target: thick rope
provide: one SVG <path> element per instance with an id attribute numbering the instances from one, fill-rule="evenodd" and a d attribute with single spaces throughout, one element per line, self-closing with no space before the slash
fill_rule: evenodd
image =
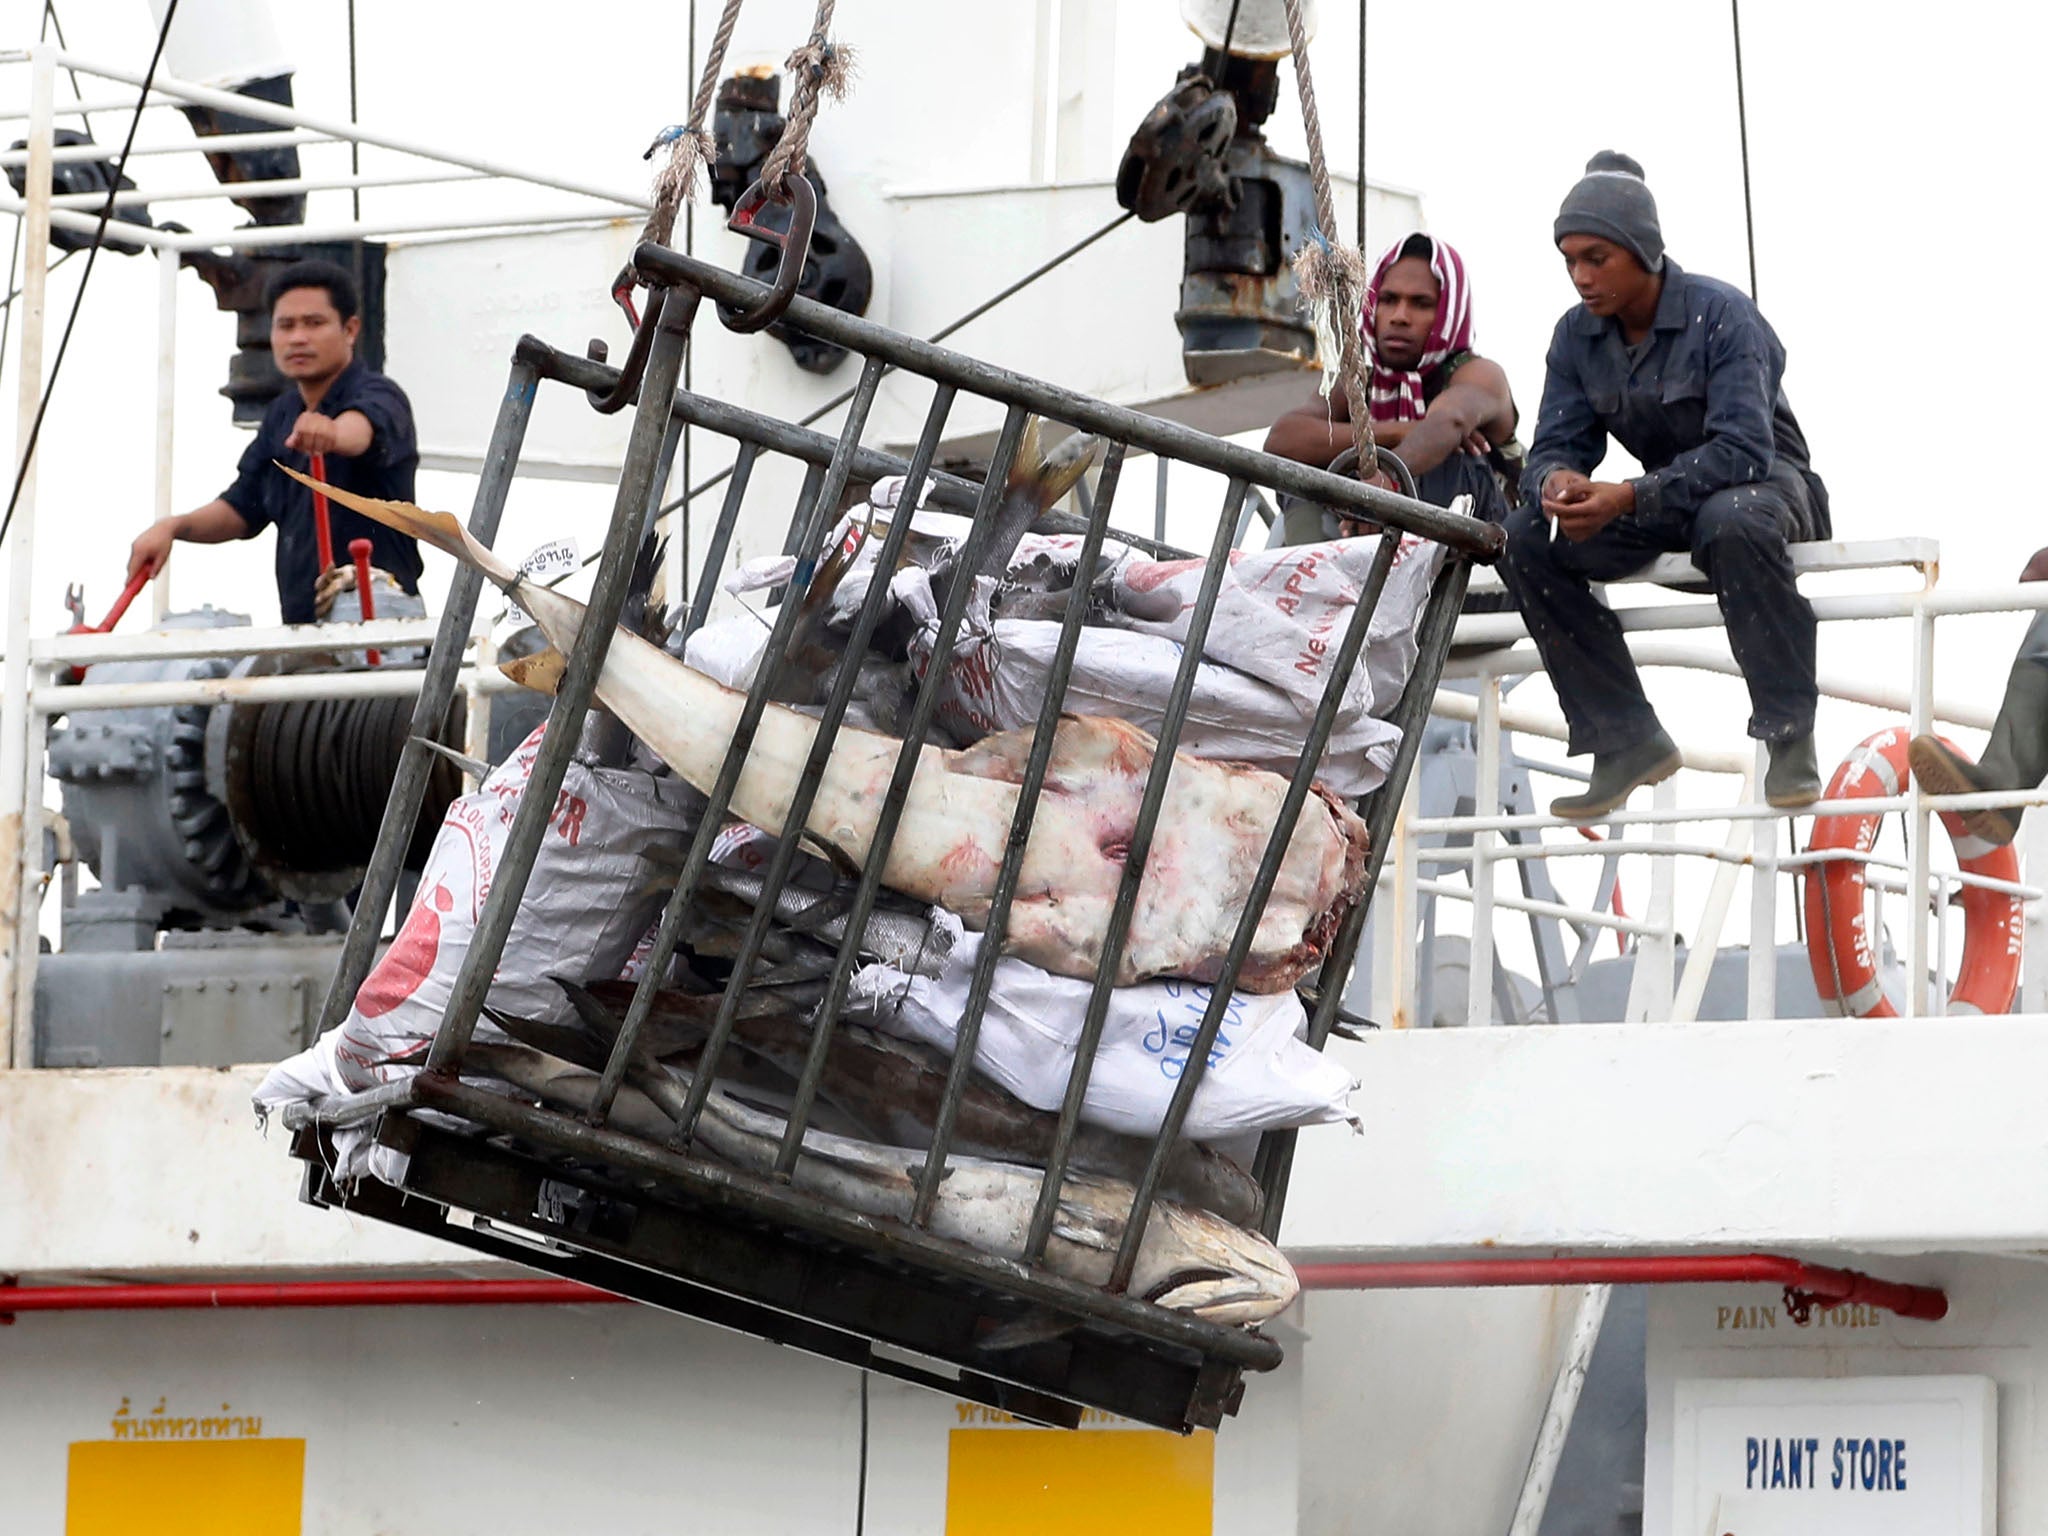
<path id="1" fill-rule="evenodd" d="M 683 203 L 695 198 L 700 169 L 708 169 L 716 159 L 715 138 L 707 125 L 726 53 L 744 1 L 727 0 L 708 50 L 687 126 L 666 131 L 648 148 L 648 157 L 667 142 L 670 156 L 655 177 L 652 207 L 641 237 L 667 246 L 671 241 L 675 220 Z"/>
<path id="2" fill-rule="evenodd" d="M 759 180 L 771 195 L 785 183 L 785 177 L 803 174 L 809 135 L 821 96 L 843 99 L 850 85 L 853 61 L 852 50 L 829 41 L 828 35 L 836 0 L 819 0 L 813 30 L 808 41 L 789 56 L 785 64 L 794 84 L 784 132 L 762 166 Z"/>
<path id="3" fill-rule="evenodd" d="M 1370 476 L 1378 458 L 1369 415 L 1369 386 L 1361 338 L 1363 306 L 1368 276 L 1361 252 L 1332 239 L 1337 225 L 1310 65 L 1300 0 L 1283 0 L 1307 143 L 1311 184 L 1316 204 L 1317 225 L 1312 241 L 1297 254 L 1293 267 L 1299 290 L 1312 315 L 1325 372 L 1324 395 L 1340 377 L 1346 390 L 1361 476 Z M 1362 183 L 1357 191 L 1362 203 L 1367 191 Z"/>

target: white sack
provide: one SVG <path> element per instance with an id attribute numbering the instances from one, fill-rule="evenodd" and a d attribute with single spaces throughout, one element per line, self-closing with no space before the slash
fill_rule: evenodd
<path id="1" fill-rule="evenodd" d="M 971 742 L 996 731 L 1031 728 L 1037 721 L 1061 628 L 1049 620 L 987 620 L 985 606 L 978 602 L 979 615 L 964 625 L 937 704 L 937 719 L 957 741 Z M 1205 662 L 1199 668 L 1179 746 L 1181 750 L 1200 758 L 1241 763 L 1291 776 L 1314 711 L 1276 687 L 1235 669 Z M 1078 639 L 1063 708 L 1067 713 L 1118 717 L 1157 735 L 1184 650 L 1174 639 L 1130 630 L 1084 628 Z M 1396 727 L 1355 707 L 1338 713 L 1317 777 L 1336 794 L 1356 798 L 1380 786 L 1394 758 L 1401 735 Z M 912 645 L 921 672 L 937 626 L 927 587 L 921 600 L 928 616 Z"/>
<path id="2" fill-rule="evenodd" d="M 570 1023 L 574 1012 L 550 976 L 560 973 L 579 980 L 620 976 L 663 902 L 668 865 L 649 857 L 656 849 L 678 850 L 690 823 L 687 787 L 676 779 L 570 763 L 486 1001 L 513 1016 Z M 496 873 L 545 731 L 543 726 L 446 813 L 404 925 L 362 985 L 346 1021 L 309 1049 L 274 1067 L 255 1093 L 259 1113 L 290 1103 L 367 1090 L 417 1071 L 441 1020 Z M 504 1039 L 487 1021 L 479 1021 L 477 1038 Z"/>
<path id="3" fill-rule="evenodd" d="M 1344 630 L 1368 578 L 1380 541 L 1377 536 L 1258 551 L 1233 551 L 1203 648 L 1205 658 L 1263 680 L 1303 703 L 1305 721 L 1320 700 Z M 1397 704 L 1417 655 L 1416 625 L 1445 554 L 1443 545 L 1411 535 L 1403 538 L 1369 627 L 1364 657 L 1347 684 L 1346 709 L 1383 716 Z M 1207 562 L 1200 560 L 1164 562 L 1134 557 L 1119 564 L 1114 575 L 1119 607 L 1131 612 L 1171 609 L 1171 616 L 1124 620 L 1140 631 L 1184 641 Z"/>
<path id="4" fill-rule="evenodd" d="M 1335 1060 L 1305 1044 L 1306 1013 L 1296 994 L 1234 995 L 1183 1130 L 1196 1141 L 1337 1120 L 1358 1124 L 1346 1101 L 1357 1084 Z M 1157 1134 L 1213 990 L 1181 979 L 1114 989 L 1083 1104 L 1082 1120 L 1105 1129 L 1140 1136 Z M 1034 1108 L 1057 1112 L 1063 1100 L 1093 983 L 1056 976 L 1017 958 L 999 960 L 976 1044 L 976 1069 Z M 912 977 L 885 965 L 866 966 L 852 979 L 850 1006 L 871 1018 L 876 1027 L 952 1053 L 982 936 L 968 932 L 955 939 L 939 978 Z"/>

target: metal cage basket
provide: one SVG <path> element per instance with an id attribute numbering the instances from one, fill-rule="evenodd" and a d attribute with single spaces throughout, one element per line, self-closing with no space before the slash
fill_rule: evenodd
<path id="1" fill-rule="evenodd" d="M 1043 1422 L 1072 1427 L 1086 1407 L 1177 1430 L 1215 1426 L 1240 1400 L 1243 1373 L 1276 1367 L 1281 1346 L 1259 1330 L 1206 1320 L 1127 1293 L 1139 1247 L 1217 1034 L 1404 534 L 1440 541 L 1448 552 L 1418 622 L 1419 653 L 1391 719 L 1402 739 L 1384 785 L 1364 802 L 1369 854 L 1364 891 L 1332 936 L 1311 1003 L 1308 1043 L 1327 1041 L 1473 563 L 1498 554 L 1498 528 L 988 365 L 798 297 L 783 322 L 860 357 L 860 378 L 837 438 L 679 389 L 682 361 L 703 299 L 731 318 L 770 303 L 770 289 L 658 245 L 642 244 L 633 264 L 651 299 L 624 368 L 520 341 L 468 527 L 482 544 L 494 538 L 540 383 L 585 389 L 601 410 L 638 403 L 584 625 L 562 673 L 532 775 L 425 1068 L 401 1083 L 293 1113 L 294 1152 L 306 1162 L 306 1197 Z M 1229 480 L 1113 907 L 1074 1066 L 1021 1253 L 994 1255 L 934 1233 L 929 1222 L 952 1160 L 955 1125 L 1080 634 L 1086 582 L 1068 604 L 987 917 L 973 985 L 909 1213 L 901 1221 L 846 1210 L 792 1179 L 856 958 L 859 923 L 869 913 L 974 583 L 957 582 L 945 606 L 807 1051 L 774 1168 L 751 1171 L 708 1157 L 692 1139 L 800 839 L 782 837 L 672 1135 L 651 1141 L 608 1120 L 769 700 L 771 667 L 761 668 L 666 907 L 657 943 L 587 1113 L 577 1115 L 465 1084 L 462 1063 L 622 613 L 636 596 L 636 561 L 684 425 L 730 437 L 736 457 L 684 624 L 703 623 L 759 455 L 787 455 L 808 467 L 785 548 L 817 551 L 850 480 L 905 474 L 905 500 L 975 514 L 960 563 L 978 571 L 997 499 L 1031 414 L 1107 441 L 1089 514 L 1039 523 L 1082 537 L 1084 571 L 1103 549 L 1125 453 L 1134 448 Z M 1312 499 L 1382 528 L 1366 589 L 1335 644 L 1336 658 L 1168 1109 L 1135 1184 L 1107 1285 L 1054 1274 L 1045 1262 L 1105 1012 L 1241 512 L 1252 486 Z M 368 970 L 433 758 L 420 738 L 448 711 L 482 579 L 467 567 L 457 576 L 427 668 L 413 729 L 322 1023 L 341 1022 Z M 861 443 L 878 384 L 892 370 L 930 381 L 932 404 L 908 461 Z M 937 472 L 933 461 L 960 393 L 995 402 L 1005 412 L 984 483 Z M 406 1153 L 401 1185 L 335 1180 L 325 1144 L 340 1126 L 370 1126 L 376 1143 Z M 802 827 L 846 713 L 857 669 L 844 666 L 829 693 L 786 825 Z M 1296 1135 L 1265 1134 L 1254 1165 L 1266 1236 L 1279 1233 Z M 890 570 L 912 519 L 892 519 L 880 559 Z M 777 609 L 769 653 L 789 639 L 799 603 Z M 871 629 L 887 583 L 874 581 L 858 622 Z"/>

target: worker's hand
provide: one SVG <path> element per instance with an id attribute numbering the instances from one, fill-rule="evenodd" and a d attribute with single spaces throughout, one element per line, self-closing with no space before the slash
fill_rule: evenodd
<path id="1" fill-rule="evenodd" d="M 338 430 L 336 421 L 315 411 L 302 412 L 286 440 L 286 447 L 293 451 L 311 454 L 325 454 L 335 452 L 339 442 Z"/>
<path id="2" fill-rule="evenodd" d="M 2048 580 L 2048 547 L 2035 552 L 2026 564 L 2019 578 L 2021 582 L 2035 582 Z"/>
<path id="3" fill-rule="evenodd" d="M 131 580 L 146 569 L 152 573 L 160 569 L 168 558 L 175 535 L 177 518 L 163 518 L 152 524 L 132 543 L 126 575 Z"/>
<path id="4" fill-rule="evenodd" d="M 1593 483 L 1587 475 L 1568 469 L 1559 469 L 1551 472 L 1544 481 L 1541 496 L 1542 511 L 1554 517 L 1565 507 L 1578 504 L 1592 488 Z"/>
<path id="5" fill-rule="evenodd" d="M 328 623 L 335 604 L 340 595 L 356 588 L 356 572 L 353 564 L 339 564 L 322 573 L 316 580 L 315 601 L 315 622 Z"/>
<path id="6" fill-rule="evenodd" d="M 1574 542 L 1582 542 L 1593 537 L 1606 526 L 1635 509 L 1634 487 L 1627 482 L 1613 483 L 1582 480 L 1584 484 L 1565 486 L 1559 496 L 1551 493 L 1555 475 L 1546 485 L 1542 508 L 1554 518 L 1564 536 Z"/>
<path id="7" fill-rule="evenodd" d="M 1492 446 L 1483 429 L 1475 428 L 1464 440 L 1461 446 L 1464 452 L 1474 457 L 1485 459 L 1490 455 Z"/>

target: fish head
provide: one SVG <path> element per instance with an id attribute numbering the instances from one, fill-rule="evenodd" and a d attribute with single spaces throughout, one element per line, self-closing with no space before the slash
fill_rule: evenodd
<path id="1" fill-rule="evenodd" d="M 1153 1222 L 1165 1226 L 1156 1262 L 1141 1294 L 1155 1304 L 1221 1324 L 1252 1325 L 1265 1321 L 1285 1310 L 1299 1295 L 1299 1280 L 1285 1255 L 1263 1235 L 1235 1227 L 1212 1215 L 1161 1202 L 1154 1209 Z M 1154 1246 L 1149 1233 L 1146 1248 Z"/>

